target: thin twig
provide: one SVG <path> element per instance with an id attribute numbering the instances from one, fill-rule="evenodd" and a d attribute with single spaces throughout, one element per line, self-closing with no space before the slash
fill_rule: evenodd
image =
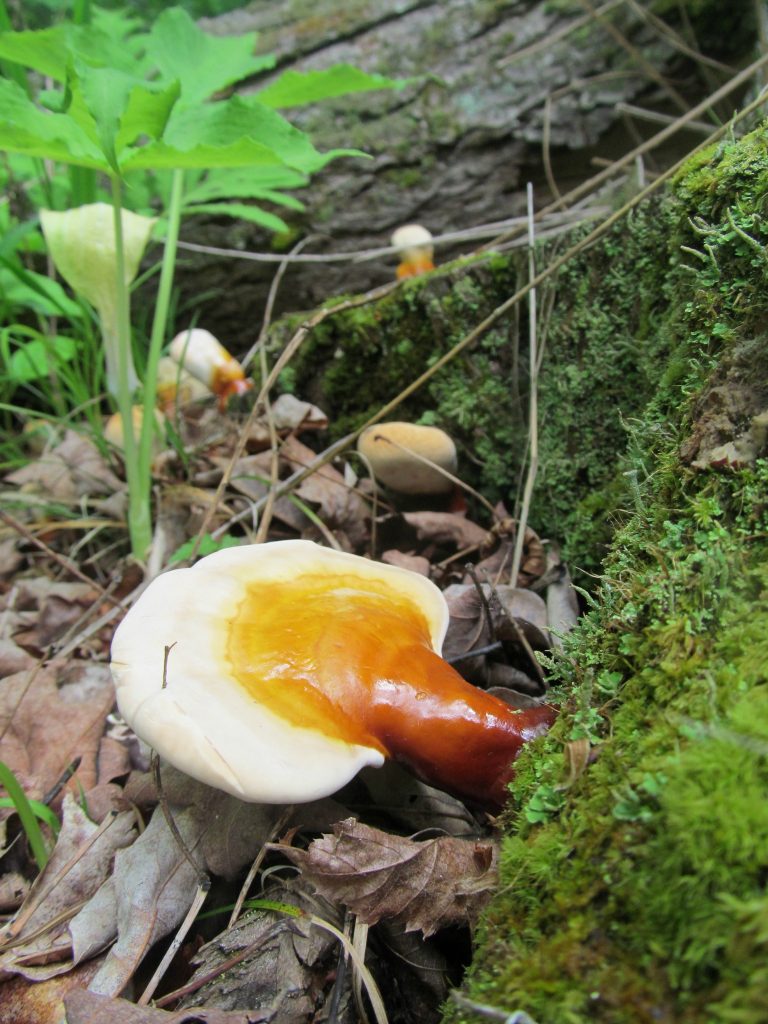
<path id="1" fill-rule="evenodd" d="M 87 852 L 115 821 L 117 817 L 117 811 L 112 810 L 92 834 L 62 866 L 47 883 L 35 893 L 34 883 L 26 902 L 9 926 L 6 933 L 9 939 L 15 939 L 37 909 Z M 38 879 L 44 877 L 39 874 Z"/>
<path id="2" fill-rule="evenodd" d="M 691 157 L 716 141 L 732 127 L 765 103 L 765 97 L 761 95 L 736 114 L 731 123 L 714 129 L 710 136 L 632 197 L 585 236 L 569 248 L 494 310 L 397 395 L 355 430 L 333 443 L 308 464 L 280 483 L 276 490 L 276 498 L 289 493 L 301 482 L 350 446 L 364 430 L 383 419 L 467 348 L 473 344 L 522 300 L 531 289 L 554 277 L 561 268 L 601 238 L 631 210 L 644 201 L 679 171 Z M 213 533 L 214 540 L 220 538 L 234 525 L 262 508 L 266 499 L 262 498 L 235 516 Z M 767 55 L 742 72 L 743 81 L 754 74 L 756 68 L 768 63 Z M 611 169 L 596 176 L 591 180 L 610 178 L 615 171 L 615 166 Z M 350 306 L 344 304 L 322 311 L 326 316 Z M 295 338 L 314 325 L 313 318 L 299 330 Z M 371 292 L 363 296 L 359 304 L 370 301 L 375 293 Z M 574 190 L 562 199 L 570 201 L 578 190 Z M 672 129 L 665 129 L 654 138 L 670 133 Z M 637 155 L 637 151 L 632 151 L 631 162 Z M 696 115 L 697 107 L 688 113 Z"/>
<path id="3" fill-rule="evenodd" d="M 524 490 L 522 504 L 517 526 L 511 573 L 512 586 L 516 586 L 522 558 L 527 521 L 538 468 L 538 360 L 537 356 L 536 287 L 532 286 L 528 292 L 529 308 L 529 463 Z M 527 188 L 527 200 L 529 223 L 529 250 L 528 259 L 529 281 L 533 282 L 536 277 L 533 186 L 529 181 Z"/>
<path id="4" fill-rule="evenodd" d="M 226 929 L 231 929 L 238 920 L 245 900 L 256 875 L 268 853 L 266 843 L 272 843 L 282 831 L 294 811 L 294 805 L 289 805 L 284 809 L 275 823 L 253 862 L 239 893 Z"/>
<path id="5" fill-rule="evenodd" d="M 209 877 L 205 876 L 198 879 L 198 887 L 191 905 L 173 940 L 166 951 L 160 963 L 137 1001 L 136 1006 L 146 1006 L 149 1002 L 192 926 L 210 890 L 211 884 Z"/>
<path id="6" fill-rule="evenodd" d="M 609 167 L 576 186 L 562 197 L 562 202 L 569 206 L 595 190 L 634 162 L 638 155 L 643 155 L 663 144 L 679 130 L 717 104 L 753 78 L 759 70 L 768 64 L 768 54 L 764 54 L 716 91 L 707 97 L 672 124 L 666 127 L 637 147 L 611 163 Z M 675 165 L 675 172 L 691 156 L 724 134 L 728 126 L 718 126 L 707 141 L 698 146 Z M 499 236 L 482 247 L 479 251 L 494 248 L 516 236 L 521 229 L 520 223 L 510 232 Z M 737 123 L 763 103 L 765 98 L 759 97 L 745 108 L 735 113 L 733 123 Z M 537 223 L 555 211 L 557 204 L 552 203 L 538 210 L 536 217 Z M 670 177 L 667 171 L 663 178 Z"/>
<path id="7" fill-rule="evenodd" d="M 184 858 L 191 866 L 195 873 L 199 889 L 203 889 L 209 882 L 208 877 L 204 870 L 195 860 L 179 830 L 171 812 L 169 803 L 165 794 L 160 771 L 160 759 L 157 751 L 153 750 L 150 765 L 160 808 L 170 832 Z M 164 647 L 164 654 L 161 689 L 167 689 L 167 671 L 170 652 L 176 644 L 176 640 L 174 643 Z"/>
<path id="8" fill-rule="evenodd" d="M 96 581 L 81 572 L 77 565 L 69 559 L 55 551 L 32 533 L 26 526 L 5 510 L 0 510 L 0 517 L 5 523 L 44 553 L 71 575 L 94 588 L 103 599 L 119 607 L 121 603 L 110 594 Z"/>
<path id="9" fill-rule="evenodd" d="M 461 1008 L 487 1019 L 499 1022 L 499 1024 L 537 1024 L 534 1020 L 523 1010 L 507 1011 L 488 1004 L 475 1002 L 454 989 L 450 993 L 450 999 Z"/>

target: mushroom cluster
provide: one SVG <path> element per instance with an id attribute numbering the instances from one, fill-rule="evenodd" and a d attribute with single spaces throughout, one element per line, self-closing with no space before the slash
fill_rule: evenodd
<path id="1" fill-rule="evenodd" d="M 225 549 L 200 560 L 193 568 L 170 571 L 155 579 L 123 620 L 112 642 L 112 668 L 120 711 L 136 733 L 181 771 L 245 800 L 272 803 L 308 801 L 334 793 L 365 766 L 380 766 L 388 757 L 399 761 L 427 782 L 493 811 L 503 806 L 513 763 L 525 741 L 546 731 L 555 714 L 546 704 L 518 711 L 465 681 L 439 654 L 448 623 L 448 609 L 439 588 L 419 574 L 296 539 Z"/>

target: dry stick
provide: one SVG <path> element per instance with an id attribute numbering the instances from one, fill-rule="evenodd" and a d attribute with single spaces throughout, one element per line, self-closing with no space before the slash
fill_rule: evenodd
<path id="1" fill-rule="evenodd" d="M 583 182 L 562 196 L 562 203 L 569 205 L 593 191 L 644 154 L 662 144 L 679 130 L 724 99 L 737 88 L 745 84 L 762 68 L 768 63 L 767 53 L 743 70 L 719 89 L 692 108 L 688 112 L 637 147 L 612 163 L 609 167 Z M 494 239 L 478 251 L 484 251 L 515 237 L 519 230 L 515 229 Z M 689 156 L 708 145 L 727 130 L 727 126 L 720 126 L 710 135 L 709 139 L 690 152 Z M 734 115 L 734 124 L 761 104 L 763 99 L 759 98 Z M 535 218 L 538 223 L 558 208 L 558 203 L 552 203 L 538 210 Z M 687 157 L 674 166 L 678 169 Z"/>
<path id="2" fill-rule="evenodd" d="M 450 995 L 451 1000 L 461 1008 L 484 1018 L 499 1022 L 499 1024 L 537 1024 L 525 1011 L 519 1010 L 510 1012 L 487 1004 L 475 1002 L 456 990 L 451 990 Z"/>
<path id="3" fill-rule="evenodd" d="M 211 885 L 203 868 L 197 864 L 180 832 L 171 812 L 170 807 L 165 794 L 160 772 L 160 760 L 157 751 L 153 750 L 151 757 L 151 768 L 160 806 L 167 825 L 181 853 L 194 870 L 200 890 Z M 164 654 L 161 689 L 167 689 L 167 670 L 170 651 L 176 646 L 177 640 L 173 644 L 164 646 Z"/>
<path id="4" fill-rule="evenodd" d="M 270 481 L 267 500 L 262 513 L 254 543 L 260 543 L 266 540 L 271 521 L 275 498 L 274 492 L 279 475 L 279 442 L 269 395 L 265 394 L 264 399 L 265 411 L 270 441 L 271 460 L 270 465 Z M 265 381 L 268 375 L 266 348 L 266 340 L 279 287 L 289 264 L 287 257 L 281 263 L 272 281 L 268 295 L 262 325 L 256 343 L 244 358 L 243 363 L 247 366 L 253 357 L 254 352 L 258 350 L 261 380 Z M 309 235 L 294 246 L 289 255 L 295 255 L 316 236 Z"/>
<path id="5" fill-rule="evenodd" d="M 556 181 L 552 165 L 550 149 L 551 129 L 552 95 L 548 94 L 546 98 L 544 110 L 542 141 L 542 152 L 545 174 L 551 192 L 555 199 L 555 207 L 562 207 L 562 195 Z"/>
<path id="6" fill-rule="evenodd" d="M 184 919 L 161 961 L 142 994 L 137 1001 L 137 1006 L 147 1006 L 173 959 L 180 948 L 189 930 L 193 924 L 210 890 L 211 884 L 210 880 L 206 877 L 199 880 L 198 887 L 192 903 Z"/>
<path id="7" fill-rule="evenodd" d="M 403 282 L 396 281 L 332 307 L 327 307 L 318 311 L 296 331 L 277 360 L 262 386 L 237 443 L 200 528 L 188 560 L 194 559 L 204 536 L 207 532 L 230 479 L 233 469 L 245 448 L 249 429 L 265 399 L 280 374 L 314 327 L 336 312 L 358 307 L 377 300 L 398 288 Z M 255 512 L 260 512 L 271 495 L 273 501 L 291 489 L 278 484 L 266 497 L 251 505 L 213 533 L 214 539 L 218 539 L 233 525 Z"/>
<path id="8" fill-rule="evenodd" d="M 77 565 L 64 556 L 59 554 L 38 538 L 22 523 L 9 513 L 0 509 L 0 518 L 9 526 L 47 555 L 67 572 L 81 581 L 88 584 L 100 593 L 101 597 L 114 605 L 120 605 L 119 601 L 110 594 L 96 581 L 90 578 L 79 569 Z"/>
<path id="9" fill-rule="evenodd" d="M 246 878 L 241 888 L 227 926 L 227 930 L 234 926 L 238 919 L 249 890 L 267 854 L 267 843 L 272 843 L 286 825 L 294 810 L 294 805 L 288 805 L 283 811 L 275 823 L 253 862 Z"/>
<path id="10" fill-rule="evenodd" d="M 731 66 L 709 57 L 704 54 L 699 50 L 691 46 L 670 26 L 664 20 L 645 8 L 634 0 L 626 0 L 628 6 L 643 20 L 654 28 L 659 35 L 666 37 L 674 48 L 702 65 L 729 75 L 734 74 L 735 69 Z"/>
<path id="11" fill-rule="evenodd" d="M 66 861 L 45 886 L 35 893 L 34 885 L 27 900 L 16 917 L 9 926 L 6 933 L 10 939 L 15 939 L 36 910 L 60 883 L 85 854 L 116 820 L 117 812 L 112 810 L 91 836 L 81 845 L 73 856 Z"/>
<path id="12" fill-rule="evenodd" d="M 580 4 L 594 19 L 618 44 L 643 71 L 650 79 L 660 85 L 684 114 L 688 109 L 688 105 L 682 96 L 658 70 L 627 38 L 609 19 L 599 14 L 590 0 L 579 0 Z"/>
<path id="13" fill-rule="evenodd" d="M 522 559 L 525 533 L 533 490 L 538 469 L 538 360 L 537 356 L 536 287 L 532 286 L 528 292 L 529 308 L 529 438 L 530 457 L 521 510 L 518 520 L 510 579 L 513 586 L 517 586 L 517 580 Z M 530 181 L 527 186 L 527 206 L 529 221 L 529 246 L 528 261 L 529 281 L 534 281 L 536 276 L 533 187 Z"/>
<path id="14" fill-rule="evenodd" d="M 192 994 L 230 969 L 252 956 L 261 945 L 266 943 L 282 931 L 291 926 L 293 919 L 289 919 L 280 921 L 256 940 L 205 974 L 197 977 L 187 984 L 163 996 L 155 1001 L 154 1007 L 161 1008 L 173 1003 L 187 995 Z"/>
<path id="15" fill-rule="evenodd" d="M 547 32 L 546 36 L 534 43 L 499 60 L 496 65 L 499 69 L 505 67 L 519 60 L 533 55 L 543 49 L 549 50 L 558 42 L 579 29 L 594 23 L 595 17 L 606 14 L 618 6 L 622 5 L 626 0 L 610 0 L 592 13 L 582 15 L 567 25 L 553 32 Z"/>
<path id="16" fill-rule="evenodd" d="M 531 290 L 555 275 L 563 266 L 599 239 L 629 212 L 655 192 L 670 178 L 676 174 L 692 156 L 710 145 L 765 102 L 762 94 L 736 114 L 729 124 L 717 127 L 711 135 L 624 204 L 583 238 L 568 249 L 498 307 L 409 385 L 363 424 L 328 447 L 306 466 L 295 472 L 277 487 L 276 498 L 288 493 L 297 485 L 351 445 L 363 431 L 384 418 L 457 356 L 472 344 L 521 301 Z M 252 506 L 235 516 L 226 524 L 213 533 L 214 539 L 218 539 L 232 526 L 254 512 L 258 512 L 266 500 L 262 498 Z M 745 79 L 754 74 L 756 68 L 768 62 L 767 54 L 743 73 Z M 608 171 L 595 176 L 594 181 L 611 177 L 615 170 L 626 158 L 622 158 Z M 576 189 L 563 198 L 569 200 L 580 190 Z M 663 130 L 654 139 L 670 134 L 669 130 Z M 323 312 L 330 313 L 346 307 L 340 306 Z M 310 330 L 313 324 L 309 322 L 300 331 Z M 637 151 L 632 151 L 630 163 L 637 155 Z M 362 298 L 370 302 L 370 293 Z M 690 113 L 694 115 L 699 111 L 695 108 Z"/>
<path id="17" fill-rule="evenodd" d="M 677 117 L 624 102 L 617 102 L 614 108 L 619 114 L 624 114 L 653 123 L 666 125 L 675 124 L 679 121 Z M 694 120 L 688 122 L 684 127 L 690 130 L 699 132 L 708 135 L 711 131 L 712 125 L 702 121 Z M 608 161 L 609 166 L 612 161 Z"/>

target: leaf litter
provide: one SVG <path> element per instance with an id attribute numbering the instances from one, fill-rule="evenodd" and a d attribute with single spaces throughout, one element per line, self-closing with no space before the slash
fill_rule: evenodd
<path id="1" fill-rule="evenodd" d="M 134 568 L 83 544 L 81 566 L 94 585 L 67 578 L 67 556 L 78 533 L 75 519 L 57 527 L 65 506 L 100 511 L 125 493 L 119 459 L 108 460 L 85 438 L 72 431 L 5 481 L 14 489 L 27 537 L 2 532 L 0 544 L 0 758 L 15 772 L 29 798 L 46 801 L 63 821 L 49 864 L 37 879 L 13 808 L 1 811 L 6 828 L 0 894 L 7 920 L 0 933 L 0 967 L 18 1019 L 71 1023 L 162 1024 L 196 1020 L 220 1024 L 262 1021 L 290 1024 L 332 1011 L 340 1022 L 360 1019 L 360 986 L 343 947 L 328 927 L 359 941 L 397 1019 L 434 1021 L 459 965 L 437 942 L 442 932 L 469 934 L 496 881 L 497 850 L 491 820 L 390 763 L 380 770 L 366 769 L 334 798 L 295 808 L 279 836 L 273 833 L 283 808 L 246 804 L 163 767 L 164 809 L 148 773 L 149 752 L 113 714 L 114 695 L 106 660 L 116 617 L 104 597 L 105 582 L 120 599 L 141 583 Z M 528 526 L 517 586 L 509 580 L 516 524 L 501 505 L 487 527 L 438 498 L 401 504 L 396 494 L 375 494 L 371 482 L 329 462 L 273 504 L 269 539 L 301 536 L 363 555 L 375 550 L 382 560 L 429 576 L 444 589 L 452 617 L 443 653 L 470 682 L 492 689 L 516 706 L 539 702 L 547 692 L 535 655 L 553 645 L 547 609 L 553 587 L 561 586 L 557 629 L 566 629 L 575 609 L 568 574 Z M 280 442 L 274 459 L 264 418 L 253 419 L 243 452 L 231 465 L 239 428 L 237 410 L 225 416 L 203 405 L 180 409 L 177 424 L 181 446 L 157 454 L 158 534 L 166 556 L 194 539 L 202 524 L 252 542 L 256 523 L 242 517 L 252 502 L 266 501 L 271 489 L 317 457 L 310 443 L 329 423 L 321 409 L 284 394 L 271 407 Z M 189 914 L 204 875 L 213 887 L 178 951 L 152 1008 L 140 1003 L 149 972 Z M 267 853 L 237 922 L 227 926 L 228 913 L 250 864 Z M 220 501 L 215 491 L 226 472 L 229 481 Z M 30 535 L 46 540 L 42 552 L 28 541 Z"/>

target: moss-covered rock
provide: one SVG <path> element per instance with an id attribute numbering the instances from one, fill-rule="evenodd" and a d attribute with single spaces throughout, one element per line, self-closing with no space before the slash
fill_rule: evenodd
<path id="1" fill-rule="evenodd" d="M 656 288 L 659 301 L 647 307 L 648 351 L 670 352 L 656 367 L 654 396 L 629 426 L 621 507 L 597 602 L 567 644 L 565 657 L 553 667 L 561 682 L 562 717 L 548 738 L 527 750 L 519 763 L 503 846 L 501 889 L 484 919 L 468 986 L 471 997 L 509 1012 L 520 1008 L 546 1024 L 681 1022 L 759 1024 L 766 1019 L 768 904 L 768 458 L 730 467 L 714 456 L 712 447 L 747 429 L 755 409 L 768 399 L 768 354 L 764 209 L 768 169 L 768 131 L 764 127 L 740 141 L 726 143 L 693 162 L 678 179 L 659 226 L 672 244 L 667 264 L 638 266 L 635 291 L 641 296 Z M 590 765 L 576 778 L 565 769 L 568 743 L 591 744 Z M 604 285 L 592 278 L 590 296 L 598 309 L 614 286 L 608 276 Z M 584 331 L 601 333 L 599 318 Z"/>

